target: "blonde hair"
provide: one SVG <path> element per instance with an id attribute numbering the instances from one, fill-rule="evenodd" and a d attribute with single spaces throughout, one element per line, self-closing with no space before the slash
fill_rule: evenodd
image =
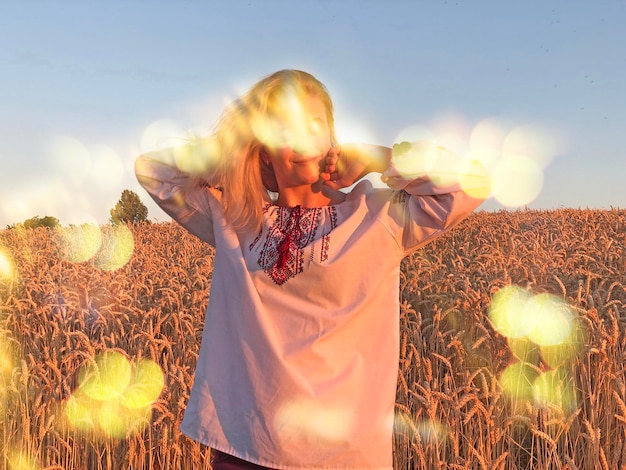
<path id="1" fill-rule="evenodd" d="M 258 230 L 261 225 L 264 205 L 270 200 L 268 190 L 263 183 L 261 173 L 261 153 L 267 148 L 258 131 L 270 117 L 280 112 L 280 98 L 286 94 L 298 97 L 311 96 L 320 100 L 325 107 L 332 145 L 336 144 L 332 101 L 324 85 L 311 74 L 298 70 L 287 69 L 276 72 L 260 80 L 245 94 L 234 101 L 225 109 L 216 126 L 213 134 L 209 139 L 214 150 L 219 153 L 217 160 L 210 172 L 205 173 L 201 179 L 212 186 L 222 187 L 222 202 L 228 223 L 236 230 Z"/>

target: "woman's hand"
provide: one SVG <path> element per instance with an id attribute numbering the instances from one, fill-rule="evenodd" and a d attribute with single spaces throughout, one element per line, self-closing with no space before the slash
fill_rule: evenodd
<path id="1" fill-rule="evenodd" d="M 371 172 L 384 172 L 388 165 L 391 157 L 391 150 L 385 147 L 359 144 L 348 144 L 341 147 L 332 147 L 329 151 L 325 158 L 321 175 L 325 185 L 333 189 L 338 190 L 352 185 Z"/>

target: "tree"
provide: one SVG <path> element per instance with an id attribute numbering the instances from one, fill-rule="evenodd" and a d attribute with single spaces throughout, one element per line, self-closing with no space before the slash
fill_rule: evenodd
<path id="1" fill-rule="evenodd" d="M 45 227 L 52 228 L 56 227 L 60 225 L 60 221 L 55 217 L 50 216 L 46 216 L 42 218 L 38 216 L 35 216 L 31 218 L 24 221 L 22 225 L 26 229 L 33 229 L 39 227 Z"/>
<path id="2" fill-rule="evenodd" d="M 132 223 L 145 222 L 147 221 L 148 211 L 147 207 L 142 203 L 138 195 L 134 192 L 130 190 L 124 190 L 121 195 L 120 199 L 113 209 L 110 210 L 111 222 L 115 224 L 122 223 Z"/>

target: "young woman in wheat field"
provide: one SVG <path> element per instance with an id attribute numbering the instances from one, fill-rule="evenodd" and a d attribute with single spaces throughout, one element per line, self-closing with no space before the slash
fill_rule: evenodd
<path id="1" fill-rule="evenodd" d="M 487 192 L 488 180 L 481 166 L 463 161 L 444 149 L 425 142 L 397 145 L 392 149 L 375 145 L 337 144 L 332 103 L 325 86 L 309 73 L 285 69 L 264 78 L 226 108 L 212 135 L 181 146 L 142 155 L 135 161 L 138 180 L 160 207 L 193 234 L 216 248 L 209 302 L 193 386 L 181 428 L 186 435 L 214 449 L 213 469 L 263 468 L 280 469 L 392 469 L 392 438 L 398 362 L 399 313 L 398 294 L 400 259 L 456 225 L 480 204 Z M 379 171 L 388 188 L 375 188 L 363 175 Z"/>

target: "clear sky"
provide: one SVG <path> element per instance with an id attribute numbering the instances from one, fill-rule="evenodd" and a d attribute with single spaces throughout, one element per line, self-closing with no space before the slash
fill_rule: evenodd
<path id="1" fill-rule="evenodd" d="M 140 152 L 162 146 L 188 131 L 209 132 L 226 102 L 264 76 L 281 68 L 299 68 L 311 72 L 327 85 L 335 102 L 338 138 L 390 145 L 397 139 L 428 137 L 462 154 L 483 159 L 494 173 L 503 177 L 499 197 L 491 197 L 482 208 L 626 208 L 626 27 L 626 0 L 435 1 L 371 0 L 252 0 L 160 1 L 156 0 L 60 1 L 5 0 L 0 6 L 0 228 L 36 215 L 57 217 L 63 223 L 106 222 L 123 189 L 136 190 L 148 207 L 150 219 L 169 220 L 137 185 L 133 172 L 133 161 Z"/>

